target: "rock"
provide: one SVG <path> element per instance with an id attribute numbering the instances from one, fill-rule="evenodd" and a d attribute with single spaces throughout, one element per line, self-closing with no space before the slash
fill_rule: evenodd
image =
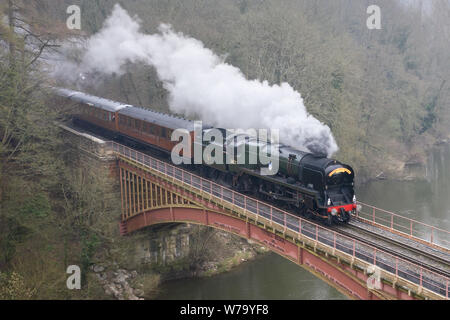
<path id="1" fill-rule="evenodd" d="M 127 271 L 123 269 L 119 269 L 118 271 L 114 273 L 115 277 L 114 276 L 113 281 L 117 286 L 121 286 L 125 291 L 130 289 L 129 285 L 127 281 L 131 276 L 131 274 L 127 272 Z"/>
<path id="2" fill-rule="evenodd" d="M 139 296 L 137 297 L 142 297 L 144 295 L 144 291 L 140 289 L 134 289 L 134 295 Z"/>
<path id="3" fill-rule="evenodd" d="M 125 282 L 124 286 L 124 290 L 125 296 L 126 296 L 128 300 L 137 300 L 139 299 L 134 293 L 133 287 L 132 289 L 127 282 L 126 284 Z"/>
<path id="4" fill-rule="evenodd" d="M 104 271 L 105 269 L 105 267 L 99 265 L 95 265 L 93 266 L 93 270 L 95 273 L 99 273 Z"/>
<path id="5" fill-rule="evenodd" d="M 92 269 L 98 271 L 96 275 L 99 280 L 102 284 L 106 294 L 112 296 L 116 299 L 121 300 L 145 300 L 139 297 L 144 295 L 143 284 L 138 285 L 142 289 L 135 289 L 131 287 L 127 280 L 131 278 L 132 279 L 137 277 L 138 275 L 137 271 L 128 272 L 127 270 L 123 269 L 117 269 L 115 272 L 111 270 L 110 271 L 105 271 L 104 267 L 98 266 L 93 266 Z M 106 272 L 102 272 L 98 270 L 100 270 L 104 271 Z"/>
<path id="6" fill-rule="evenodd" d="M 376 179 L 382 180 L 386 180 L 387 178 L 387 177 L 384 172 L 380 172 L 376 177 Z"/>
<path id="7" fill-rule="evenodd" d="M 108 284 L 103 287 L 105 291 L 108 295 L 112 295 L 116 298 L 120 296 L 121 293 L 120 292 L 116 287 L 114 284 Z"/>
<path id="8" fill-rule="evenodd" d="M 107 279 L 107 274 L 105 273 L 101 273 L 97 274 L 98 279 L 101 281 L 106 281 Z"/>
<path id="9" fill-rule="evenodd" d="M 118 284 L 122 284 L 126 283 L 126 281 L 130 276 L 127 274 L 119 274 L 115 277 L 114 282 Z"/>

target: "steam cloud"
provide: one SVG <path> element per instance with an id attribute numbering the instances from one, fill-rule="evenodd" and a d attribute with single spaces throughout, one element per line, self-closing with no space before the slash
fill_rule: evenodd
<path id="1" fill-rule="evenodd" d="M 66 61 L 59 66 L 65 75 L 98 72 L 105 74 L 123 74 L 123 66 L 128 62 L 137 63 L 145 63 L 155 67 L 159 77 L 170 94 L 169 106 L 172 111 L 180 114 L 198 116 L 208 124 L 225 128 L 263 128 L 280 129 L 280 142 L 302 150 L 324 153 L 330 156 L 339 149 L 329 128 L 307 113 L 301 95 L 286 82 L 279 85 L 269 85 L 267 81 L 248 80 L 238 68 L 226 63 L 198 40 L 173 31 L 170 26 L 161 24 L 158 34 L 149 35 L 141 32 L 139 19 L 130 17 L 127 12 L 117 4 L 100 31 L 87 40 L 81 62 L 77 64 Z"/>

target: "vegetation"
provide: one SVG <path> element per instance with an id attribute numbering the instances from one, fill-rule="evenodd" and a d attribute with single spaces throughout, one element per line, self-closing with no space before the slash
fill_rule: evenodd
<path id="1" fill-rule="evenodd" d="M 250 78 L 266 79 L 271 83 L 288 82 L 302 94 L 309 112 L 331 127 L 341 149 L 336 157 L 353 165 L 357 169 L 360 182 L 375 176 L 382 170 L 393 176 L 401 170 L 404 162 L 423 161 L 426 148 L 437 140 L 447 138 L 449 114 L 448 103 L 450 91 L 447 65 L 449 61 L 448 38 L 450 5 L 447 0 L 428 1 L 384 0 L 376 1 L 381 8 L 382 30 L 370 30 L 366 27 L 367 7 L 373 3 L 369 1 L 343 0 L 333 1 L 325 0 L 313 1 L 307 0 L 269 1 L 249 0 L 223 1 L 219 0 L 125 1 L 110 0 L 79 1 L 83 13 L 83 31 L 89 35 L 99 29 L 117 1 L 132 14 L 137 14 L 143 22 L 144 32 L 153 33 L 161 22 L 171 23 L 177 30 L 201 40 L 218 54 L 226 55 L 228 62 L 238 67 Z M 167 95 L 151 68 L 129 64 L 125 75 L 111 79 L 94 89 L 95 93 L 162 110 L 167 110 Z M 66 2 L 55 8 L 55 18 L 62 12 Z"/>
<path id="2" fill-rule="evenodd" d="M 0 71 L 0 265 L 1 299 L 50 298 L 70 298 L 71 292 L 65 289 L 67 266 L 71 263 L 80 265 L 85 276 L 93 256 L 102 246 L 106 246 L 114 235 L 107 224 L 116 222 L 117 212 L 110 213 L 118 208 L 112 189 L 112 182 L 107 172 L 94 172 L 88 167 L 80 169 L 79 154 L 62 141 L 53 122 L 65 116 L 63 108 L 53 107 L 45 97 L 47 93 L 42 84 L 47 81 L 40 62 L 43 53 L 52 48 L 55 35 L 51 30 L 53 26 L 43 22 L 44 18 L 39 18 L 37 9 L 39 1 L 9 1 L 0 8 L 9 19 L 7 24 L 1 24 Z M 84 277 L 83 286 L 88 289 L 81 294 L 92 297 L 88 280 Z"/>
<path id="3" fill-rule="evenodd" d="M 288 82 L 301 93 L 309 112 L 331 127 L 340 147 L 338 159 L 352 164 L 357 170 L 359 179 L 373 177 L 381 171 L 394 172 L 405 162 L 423 161 L 428 145 L 449 137 L 450 65 L 450 5 L 448 0 L 415 1 L 415 6 L 406 5 L 409 1 L 377 0 L 382 16 L 382 30 L 366 29 L 366 9 L 374 1 L 358 0 L 207 0 L 151 0 L 129 1 L 107 0 L 6 0 L 0 6 L 0 38 L 0 299 L 59 298 L 89 298 L 101 296 L 100 291 L 88 277 L 84 279 L 82 293 L 65 290 L 65 269 L 70 263 L 79 264 L 85 272 L 97 254 L 118 251 L 113 245 L 117 236 L 118 199 L 108 175 L 80 167 L 78 153 L 67 146 L 58 134 L 53 121 L 66 118 L 67 110 L 48 101 L 45 83 L 52 83 L 42 68 L 45 54 L 56 48 L 57 40 L 71 35 L 65 27 L 67 5 L 77 4 L 81 5 L 83 34 L 88 35 L 98 30 L 116 2 L 142 19 L 144 31 L 153 33 L 161 22 L 170 23 L 177 30 L 201 40 L 219 54 L 227 55 L 227 62 L 239 67 L 248 78 L 266 79 L 271 83 Z M 167 95 L 152 68 L 129 64 L 125 75 L 109 79 L 97 88 L 87 88 L 94 93 L 160 110 L 167 110 Z M 208 259 L 202 250 L 192 250 L 196 261 Z M 145 291 L 151 292 L 158 280 L 148 277 Z"/>

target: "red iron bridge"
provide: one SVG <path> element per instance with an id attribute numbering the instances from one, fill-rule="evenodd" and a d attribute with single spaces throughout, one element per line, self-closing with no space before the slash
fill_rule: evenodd
<path id="1" fill-rule="evenodd" d="M 450 260 L 450 232 L 360 202 L 359 209 L 349 225 L 328 227 L 294 215 L 284 210 L 235 191 L 154 157 L 115 142 L 105 141 L 62 125 L 67 132 L 85 141 L 79 145 L 81 150 L 109 162 L 113 173 L 120 183 L 122 210 L 120 221 L 120 232 L 123 236 L 152 225 L 168 223 L 185 223 L 198 224 L 222 230 L 259 243 L 310 272 L 350 298 L 371 300 L 388 299 L 422 299 L 449 300 Z"/>

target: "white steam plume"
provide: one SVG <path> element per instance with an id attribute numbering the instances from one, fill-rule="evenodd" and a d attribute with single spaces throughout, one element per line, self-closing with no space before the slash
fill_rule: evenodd
<path id="1" fill-rule="evenodd" d="M 111 16 L 106 21 L 102 30 L 88 39 L 81 63 L 75 67 L 67 64 L 63 68 L 78 69 L 78 73 L 98 72 L 108 74 L 123 73 L 122 66 L 128 62 L 145 63 L 155 67 L 159 77 L 170 94 L 169 104 L 172 111 L 179 114 L 199 116 L 207 124 L 225 128 L 268 128 L 280 130 L 280 139 L 283 143 L 299 149 L 325 153 L 330 156 L 339 149 L 329 128 L 307 113 L 301 95 L 285 82 L 280 85 L 269 85 L 267 81 L 247 80 L 239 69 L 225 62 L 196 39 L 174 32 L 169 25 L 161 25 L 158 34 L 149 35 L 141 32 L 139 19 L 130 17 L 127 12 L 118 5 L 116 5 Z"/>

